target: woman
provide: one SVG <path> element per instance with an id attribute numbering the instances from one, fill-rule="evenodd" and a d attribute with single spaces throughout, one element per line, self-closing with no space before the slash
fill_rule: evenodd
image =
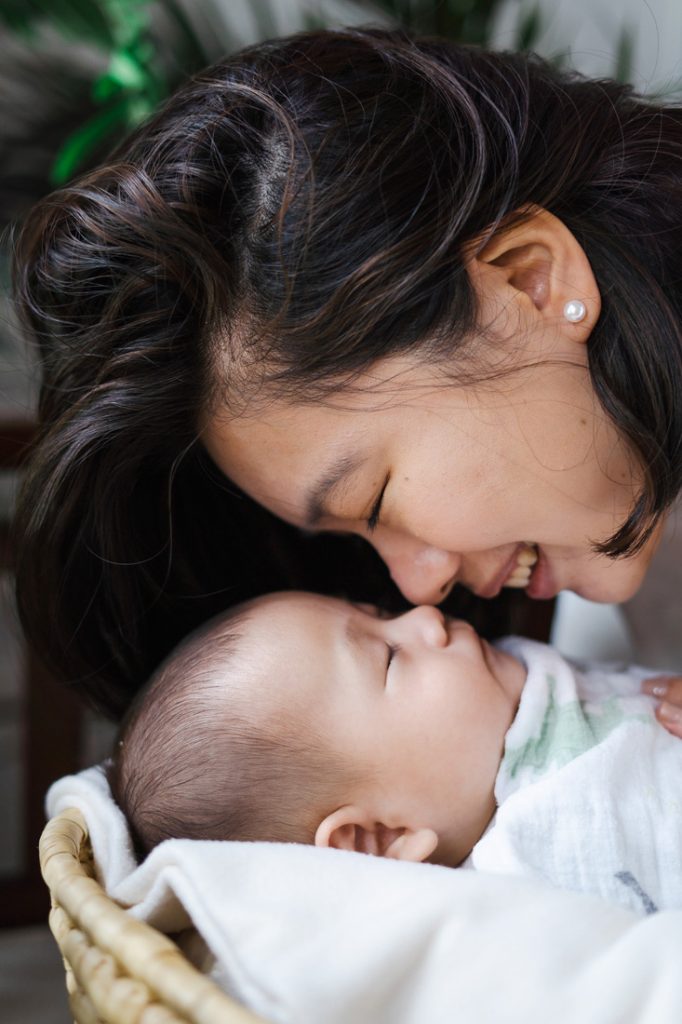
<path id="1" fill-rule="evenodd" d="M 369 539 L 405 600 L 434 603 L 446 600 L 456 582 L 485 600 L 510 587 L 544 599 L 567 587 L 595 600 L 625 600 L 639 587 L 682 481 L 682 294 L 678 272 L 682 235 L 682 111 L 646 103 L 622 86 L 559 73 L 536 58 L 493 53 L 376 29 L 311 33 L 254 47 L 194 78 L 97 171 L 44 201 L 27 221 L 16 250 L 17 301 L 43 358 L 42 433 L 25 485 L 18 515 L 20 610 L 28 633 L 53 666 L 106 710 L 118 715 L 147 673 L 179 636 L 218 607 L 276 586 L 339 588 L 352 596 L 376 596 L 384 582 L 359 550 L 323 533 L 348 533 Z"/>

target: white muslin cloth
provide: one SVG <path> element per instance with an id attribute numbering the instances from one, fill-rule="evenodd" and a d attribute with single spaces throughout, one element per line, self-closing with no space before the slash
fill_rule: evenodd
<path id="1" fill-rule="evenodd" d="M 47 797 L 49 815 L 77 806 L 88 823 L 101 882 L 133 915 L 171 933 L 194 924 L 215 959 L 211 973 L 218 983 L 266 1019 L 283 1024 L 512 1024 L 550 1020 L 555 1024 L 679 1024 L 682 1012 L 682 911 L 667 911 L 645 916 L 592 897 L 554 889 L 541 882 L 421 864 L 400 863 L 348 852 L 293 845 L 172 840 L 158 846 L 141 866 L 135 866 L 125 820 L 110 797 L 104 774 L 97 768 L 55 782 Z"/>
<path id="2" fill-rule="evenodd" d="M 466 863 L 475 869 L 538 878 L 569 889 L 592 893 L 640 912 L 682 908 L 682 741 L 668 734 L 654 716 L 655 700 L 640 693 L 641 680 L 654 672 L 636 667 L 580 665 L 563 658 L 553 647 L 518 638 L 507 638 L 500 645 L 524 662 L 529 671 L 516 716 L 506 736 L 504 754 L 494 788 L 498 809 L 494 820 Z"/>

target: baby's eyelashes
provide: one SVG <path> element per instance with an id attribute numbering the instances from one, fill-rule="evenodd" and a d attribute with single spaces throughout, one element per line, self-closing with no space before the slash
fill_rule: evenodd
<path id="1" fill-rule="evenodd" d="M 387 663 L 386 668 L 388 672 L 388 670 L 394 658 L 400 651 L 400 646 L 388 644 L 387 646 L 388 652 Z"/>

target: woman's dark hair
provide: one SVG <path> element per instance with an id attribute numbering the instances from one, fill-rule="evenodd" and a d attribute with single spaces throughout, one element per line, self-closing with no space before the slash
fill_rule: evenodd
<path id="1" fill-rule="evenodd" d="M 646 481 L 631 516 L 601 550 L 615 557 L 636 550 L 681 489 L 682 373 L 680 261 L 682 230 L 682 110 L 645 102 L 625 86 L 557 71 L 537 57 L 498 53 L 377 29 L 310 32 L 248 49 L 194 77 L 102 167 L 44 200 L 29 216 L 16 245 L 15 295 L 29 333 L 38 343 L 44 370 L 40 407 L 41 433 L 25 482 L 18 512 L 20 614 L 30 638 L 53 668 L 114 715 L 120 713 L 151 668 L 182 634 L 218 607 L 274 587 L 330 585 L 328 553 L 338 541 L 307 541 L 234 490 L 212 467 L 197 441 L 200 417 L 217 401 L 236 402 L 265 381 L 282 393 L 311 403 L 387 354 L 419 348 L 430 359 L 448 357 L 456 380 L 456 349 L 478 325 L 475 296 L 463 264 L 462 248 L 534 203 L 565 222 L 588 256 L 602 294 L 602 312 L 589 341 L 590 370 L 598 398 L 642 463 Z M 355 562 L 344 555 L 336 558 L 349 594 L 356 582 Z"/>

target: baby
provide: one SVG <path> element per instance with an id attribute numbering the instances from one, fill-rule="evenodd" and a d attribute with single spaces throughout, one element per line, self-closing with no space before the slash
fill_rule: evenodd
<path id="1" fill-rule="evenodd" d="M 646 670 L 579 669 L 548 646 L 513 637 L 491 646 L 464 621 L 447 619 L 437 608 L 426 606 L 389 618 L 375 608 L 305 593 L 288 592 L 261 597 L 207 623 L 171 654 L 136 700 L 123 725 L 108 772 L 112 793 L 127 817 L 140 854 L 170 837 L 301 842 L 409 860 L 544 877 L 554 884 L 599 894 L 641 911 L 682 905 L 682 745 L 655 721 L 652 698 L 640 693 Z"/>

